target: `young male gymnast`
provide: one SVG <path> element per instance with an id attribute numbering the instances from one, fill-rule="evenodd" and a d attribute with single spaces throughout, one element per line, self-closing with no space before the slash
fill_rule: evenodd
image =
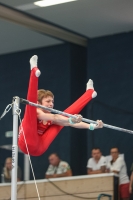
<path id="1" fill-rule="evenodd" d="M 34 156 L 38 156 L 44 153 L 63 127 L 66 126 L 70 126 L 75 128 L 86 129 L 94 130 L 95 129 L 101 128 L 103 127 L 103 123 L 101 120 L 97 120 L 97 125 L 95 124 L 90 124 L 83 122 L 82 121 L 82 117 L 81 115 L 77 115 L 85 106 L 89 101 L 97 95 L 97 94 L 94 90 L 93 85 L 93 81 L 89 80 L 87 84 L 87 89 L 85 93 L 76 101 L 63 112 L 65 112 L 71 114 L 76 114 L 76 119 L 70 117 L 70 118 L 57 114 L 51 114 L 49 111 L 38 108 L 28 105 L 26 105 L 26 107 L 24 117 L 20 126 L 19 131 L 18 144 L 21 150 L 26 154 L 28 153 L 26 148 L 25 139 L 27 144 L 28 150 L 30 155 Z M 38 57 L 35 55 L 31 57 L 30 62 L 31 72 L 27 98 L 30 102 L 37 103 L 47 107 L 53 108 L 54 104 L 54 96 L 52 92 L 48 90 L 44 90 L 42 89 L 38 90 L 38 77 L 39 77 L 41 73 L 39 69 L 37 67 L 37 61 Z M 24 140 L 24 136 L 25 134 L 25 138 Z"/>

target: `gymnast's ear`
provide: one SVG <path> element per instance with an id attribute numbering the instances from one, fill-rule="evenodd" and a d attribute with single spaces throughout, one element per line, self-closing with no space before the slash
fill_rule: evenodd
<path id="1" fill-rule="evenodd" d="M 38 101 L 37 100 L 37 104 L 41 104 L 40 105 L 42 104 Z"/>

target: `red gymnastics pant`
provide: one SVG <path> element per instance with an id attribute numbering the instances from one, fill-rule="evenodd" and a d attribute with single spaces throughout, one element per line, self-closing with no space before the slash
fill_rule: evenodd
<path id="1" fill-rule="evenodd" d="M 37 130 L 37 116 L 36 107 L 31 106 L 26 104 L 26 108 L 25 112 L 24 117 L 20 126 L 19 133 L 18 144 L 20 149 L 27 155 L 27 151 L 24 138 L 23 131 L 24 131 L 25 136 L 28 148 L 29 154 L 33 156 L 38 156 L 44 153 L 63 127 L 63 126 L 56 125 L 52 125 L 47 129 L 43 135 L 38 135 Z M 76 101 L 63 112 L 65 112 L 71 114 L 75 114 L 79 113 L 92 98 L 92 94 L 94 91 L 93 89 L 89 89 Z M 29 85 L 27 99 L 28 100 L 34 103 L 37 103 L 37 99 L 38 81 L 38 77 L 35 76 L 35 73 L 38 68 L 36 67 L 31 70 L 31 72 Z"/>

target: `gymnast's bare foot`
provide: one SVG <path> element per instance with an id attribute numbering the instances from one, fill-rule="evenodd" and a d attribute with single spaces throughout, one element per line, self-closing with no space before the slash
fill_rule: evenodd
<path id="1" fill-rule="evenodd" d="M 30 60 L 30 64 L 31 70 L 35 67 L 37 67 L 37 63 L 38 57 L 39 56 L 36 55 L 32 56 Z M 36 77 L 39 77 L 41 73 L 39 69 L 37 69 L 35 73 Z"/>
<path id="2" fill-rule="evenodd" d="M 93 82 L 90 78 L 86 85 L 86 90 L 87 90 L 91 89 L 94 90 L 93 83 Z M 97 92 L 95 90 L 92 94 L 92 98 L 95 98 L 97 96 Z"/>

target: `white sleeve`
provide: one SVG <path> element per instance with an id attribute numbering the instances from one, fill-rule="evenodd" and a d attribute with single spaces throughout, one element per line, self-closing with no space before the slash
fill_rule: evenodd
<path id="1" fill-rule="evenodd" d="M 92 163 L 91 157 L 88 161 L 87 166 L 87 168 L 91 168 L 92 169 L 93 168 Z"/>
<path id="2" fill-rule="evenodd" d="M 48 175 L 53 175 L 54 173 L 52 165 L 49 165 L 49 166 L 45 174 Z"/>
<path id="3" fill-rule="evenodd" d="M 103 157 L 102 156 L 100 166 L 106 166 L 107 164 L 106 159 L 107 158 Z"/>
<path id="4" fill-rule="evenodd" d="M 62 173 L 64 173 L 71 169 L 69 164 L 67 162 L 63 161 L 61 161 L 60 164 L 60 168 L 62 169 Z"/>
<path id="5" fill-rule="evenodd" d="M 122 166 L 123 166 L 123 160 L 121 159 L 117 159 L 116 164 L 115 162 L 115 166 L 111 167 L 113 168 L 111 169 L 119 172 L 120 171 Z"/>

